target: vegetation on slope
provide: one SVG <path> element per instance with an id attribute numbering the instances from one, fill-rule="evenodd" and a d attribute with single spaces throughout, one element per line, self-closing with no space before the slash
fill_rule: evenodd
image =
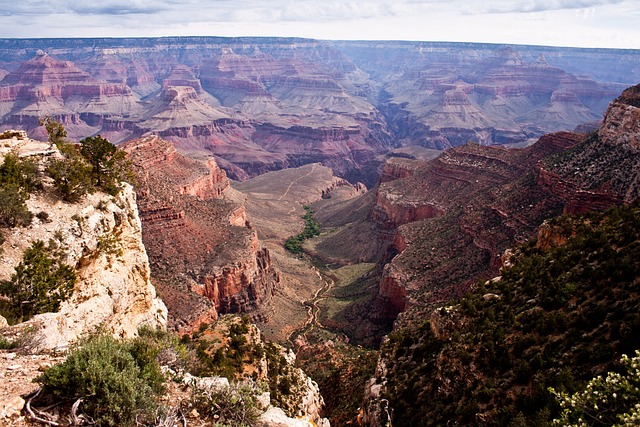
<path id="1" fill-rule="evenodd" d="M 379 352 L 351 345 L 338 343 L 334 345 L 317 345 L 301 347 L 297 355 L 298 361 L 306 372 L 318 383 L 320 393 L 323 397 L 325 402 L 325 412 L 332 426 L 340 426 L 354 423 L 358 415 L 362 400 L 362 391 L 365 383 L 373 376 L 378 355 Z"/>
<path id="2" fill-rule="evenodd" d="M 18 323 L 29 319 L 39 313 L 58 311 L 62 302 L 66 300 L 72 295 L 76 281 L 76 273 L 74 268 L 63 263 L 65 253 L 60 246 L 59 242 L 52 240 L 47 244 L 39 240 L 34 242 L 24 253 L 23 259 L 15 269 L 15 272 L 8 281 L 0 281 L 0 294 L 8 298 L 0 300 L 0 311 L 10 324 Z"/>
<path id="3" fill-rule="evenodd" d="M 128 340 L 117 340 L 104 333 L 90 337 L 72 348 L 64 361 L 48 369 L 36 380 L 42 387 L 41 393 L 33 401 L 41 409 L 38 414 L 66 426 L 66 420 L 100 426 L 158 426 L 181 425 L 189 420 L 189 425 L 195 425 L 256 426 L 260 415 L 266 410 L 263 392 L 270 391 L 270 403 L 295 416 L 306 393 L 300 372 L 287 361 L 282 348 L 261 341 L 258 329 L 249 323 L 248 318 L 228 315 L 219 319 L 215 324 L 203 326 L 197 333 L 180 339 L 170 332 L 145 328 L 139 329 L 139 337 Z M 224 374 L 229 380 L 218 381 L 216 374 Z M 14 344 L 6 342 L 3 346 Z"/>
<path id="4" fill-rule="evenodd" d="M 118 149 L 107 140 L 99 136 L 86 138 L 80 141 L 80 148 L 67 141 L 64 126 L 57 121 L 47 118 L 41 122 L 46 128 L 50 143 L 57 147 L 62 156 L 45 161 L 45 172 L 52 180 L 53 185 L 62 200 L 75 203 L 98 188 L 115 196 L 120 189 L 119 183 L 131 176 L 129 164 L 124 152 Z M 25 252 L 22 260 L 9 280 L 0 282 L 0 312 L 11 324 L 27 320 L 36 314 L 58 310 L 61 303 L 72 295 L 76 279 L 75 269 L 63 263 L 65 256 L 63 242 L 51 240 L 46 244 L 37 240 Z M 26 202 L 32 192 L 45 189 L 36 159 L 22 158 L 10 151 L 5 157 L 0 167 L 0 227 L 30 226 L 34 214 L 27 208 Z M 109 236 L 105 236 L 98 244 L 99 250 L 108 250 Z M 49 214 L 43 211 L 35 215 L 43 221 L 47 221 Z M 15 136 L 10 132 L 5 132 L 0 136 L 7 137 Z M 5 239 L 0 229 L 0 245 Z"/>
<path id="5" fill-rule="evenodd" d="M 417 327 L 403 329 L 392 333 L 382 350 L 388 367 L 386 395 L 393 410 L 393 426 L 444 425 L 448 423 L 494 425 L 546 425 L 559 414 L 560 407 L 548 389 L 552 387 L 558 392 L 572 393 L 581 389 L 593 376 L 616 368 L 622 354 L 632 354 L 638 348 L 637 338 L 640 334 L 640 202 L 633 205 L 616 208 L 606 213 L 574 218 L 563 216 L 551 222 L 550 227 L 567 243 L 544 250 L 538 249 L 535 240 L 520 248 L 512 266 L 504 271 L 501 279 L 477 285 L 470 294 L 455 305 L 436 310 L 428 321 Z"/>
<path id="6" fill-rule="evenodd" d="M 301 396 L 298 392 L 303 385 L 296 369 L 287 361 L 285 349 L 272 343 L 266 343 L 261 340 L 258 329 L 250 323 L 249 318 L 227 315 L 219 318 L 217 322 L 210 325 L 203 323 L 197 333 L 183 336 L 182 341 L 196 351 L 198 363 L 194 372 L 199 375 L 223 376 L 230 380 L 255 382 L 269 391 L 272 403 L 293 416 L 296 412 Z"/>
<path id="7" fill-rule="evenodd" d="M 305 213 L 302 217 L 305 223 L 305 226 L 302 232 L 295 236 L 293 236 L 287 239 L 284 246 L 289 252 L 296 254 L 302 254 L 302 243 L 303 241 L 319 235 L 320 233 L 320 225 L 313 218 L 314 211 L 307 205 L 303 206 Z"/>
<path id="8" fill-rule="evenodd" d="M 91 338 L 71 351 L 64 362 L 50 368 L 36 380 L 44 387 L 44 393 L 58 402 L 77 402 L 81 399 L 84 411 L 100 426 L 127 426 L 138 425 L 143 420 L 152 420 L 158 404 L 158 399 L 163 391 L 164 378 L 156 359 L 159 349 L 152 341 L 141 338 L 130 341 L 118 341 L 108 335 L 99 335 Z"/>

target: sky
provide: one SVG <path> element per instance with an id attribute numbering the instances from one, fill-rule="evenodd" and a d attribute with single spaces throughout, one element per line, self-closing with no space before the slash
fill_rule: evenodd
<path id="1" fill-rule="evenodd" d="M 505 43 L 578 47 L 640 48 L 640 0 L 255 0 L 15 0 L 0 0 L 0 38 L 79 37 L 231 36 L 281 36 L 336 40 L 406 40 Z"/>

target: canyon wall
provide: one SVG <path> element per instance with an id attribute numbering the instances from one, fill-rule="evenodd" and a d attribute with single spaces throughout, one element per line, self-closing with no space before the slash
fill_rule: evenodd
<path id="1" fill-rule="evenodd" d="M 502 265 L 502 254 L 505 249 L 534 236 L 545 219 L 564 213 L 576 214 L 594 210 L 599 211 L 637 198 L 640 155 L 637 144 L 640 92 L 637 86 L 627 90 L 610 105 L 600 130 L 591 134 L 559 133 L 545 135 L 535 144 L 524 149 L 508 149 L 470 144 L 448 150 L 435 160 L 426 163 L 415 160 L 395 160 L 385 167 L 384 179 L 376 190 L 377 196 L 370 212 L 370 218 L 386 236 L 390 230 L 395 230 L 396 236 L 387 250 L 387 256 L 370 317 L 375 321 L 389 321 L 399 314 L 397 325 L 421 315 L 424 310 L 466 292 L 476 279 L 494 277 Z"/>
<path id="2" fill-rule="evenodd" d="M 637 50 L 588 50 L 528 46 L 411 42 L 338 42 L 280 38 L 189 37 L 133 39 L 54 39 L 4 40 L 0 49 L 0 67 L 9 72 L 0 83 L 0 128 L 18 127 L 28 130 L 31 136 L 44 137 L 44 130 L 38 126 L 38 119 L 48 115 L 64 123 L 72 139 L 98 133 L 115 143 L 155 134 L 173 142 L 180 151 L 192 155 L 213 154 L 232 178 L 240 180 L 274 170 L 317 162 L 333 168 L 336 174 L 354 183 L 360 181 L 371 187 L 377 182 L 379 155 L 395 147 L 415 145 L 443 149 L 473 141 L 484 145 L 531 142 L 546 132 L 573 129 L 585 122 L 597 122 L 607 106 L 639 68 Z"/>
<path id="3" fill-rule="evenodd" d="M 150 256 L 152 275 L 171 313 L 171 327 L 184 331 L 197 329 L 201 323 L 209 323 L 220 314 L 233 313 L 246 313 L 256 320 L 267 322 L 273 309 L 271 299 L 280 282 L 280 275 L 272 266 L 269 251 L 260 244 L 256 231 L 252 229 L 247 220 L 244 206 L 225 200 L 224 193 L 230 184 L 226 176 L 211 157 L 200 160 L 187 158 L 177 152 L 172 143 L 155 136 L 127 142 L 123 147 L 130 157 L 136 170 L 144 241 Z"/>

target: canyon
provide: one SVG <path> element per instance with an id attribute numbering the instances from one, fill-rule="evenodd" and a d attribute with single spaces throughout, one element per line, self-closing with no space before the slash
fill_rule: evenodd
<path id="1" fill-rule="evenodd" d="M 25 128 L 32 137 L 45 137 L 37 121 L 48 115 L 65 124 L 71 138 L 100 134 L 115 143 L 154 134 L 172 142 L 182 154 L 213 155 L 229 177 L 241 181 L 268 171 L 318 162 L 333 169 L 337 176 L 372 187 L 378 180 L 382 163 L 378 156 L 395 148 L 410 146 L 444 149 L 472 141 L 482 144 L 529 144 L 544 133 L 572 129 L 587 122 L 596 127 L 609 101 L 640 77 L 636 50 L 577 49 L 524 46 L 413 42 L 340 42 L 278 38 L 171 37 L 134 39 L 65 39 L 1 40 L 0 67 L 5 75 L 0 84 L 0 128 Z"/>
<path id="2" fill-rule="evenodd" d="M 539 234 L 542 248 L 559 241 L 543 221 L 562 214 L 582 214 L 637 200 L 639 189 L 640 88 L 623 89 L 640 79 L 639 51 L 474 44 L 407 42 L 351 42 L 280 39 L 202 37 L 198 38 L 5 40 L 0 45 L 0 129 L 22 128 L 33 138 L 47 139 L 39 120 L 48 116 L 63 123 L 72 139 L 99 134 L 118 144 L 128 155 L 135 173 L 135 190 L 110 208 L 114 215 L 102 221 L 117 228 L 125 215 L 115 207 L 137 205 L 141 223 L 131 225 L 141 236 L 149 262 L 141 268 L 145 290 L 152 282 L 169 313 L 150 290 L 144 296 L 144 305 L 155 317 L 134 322 L 164 324 L 183 335 L 198 333 L 227 313 L 246 313 L 266 338 L 291 346 L 300 356 L 298 364 L 312 368 L 319 359 L 347 365 L 373 357 L 362 346 L 377 349 L 386 334 L 430 321 L 437 336 L 444 328 L 444 314 L 435 310 L 497 276 L 509 261 L 509 249 Z M 310 208 L 323 233 L 301 244 L 305 255 L 295 256 L 283 249 L 285 240 L 303 230 L 302 216 Z M 136 333 L 132 325 L 112 331 L 125 337 Z M 63 348 L 69 340 L 54 344 Z"/>
<path id="3" fill-rule="evenodd" d="M 143 241 L 149 254 L 152 276 L 171 314 L 170 327 L 185 332 L 197 330 L 201 324 L 215 321 L 219 315 L 231 313 L 250 313 L 254 320 L 268 321 L 273 311 L 272 298 L 280 284 L 280 274 L 272 265 L 269 250 L 260 243 L 257 234 L 247 219 L 244 206 L 225 199 L 224 194 L 229 188 L 229 182 L 224 171 L 219 168 L 213 158 L 200 160 L 188 158 L 178 153 L 172 143 L 154 135 L 122 144 L 122 148 L 128 153 L 136 173 L 138 202 L 143 230 Z"/>

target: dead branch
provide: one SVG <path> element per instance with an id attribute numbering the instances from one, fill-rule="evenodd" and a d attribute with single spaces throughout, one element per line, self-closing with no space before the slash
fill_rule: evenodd
<path id="1" fill-rule="evenodd" d="M 182 410 L 181 408 L 179 411 L 182 418 L 182 419 L 184 426 L 185 427 L 187 427 L 187 421 L 183 411 Z"/>
<path id="2" fill-rule="evenodd" d="M 83 400 L 84 399 L 80 398 L 76 400 L 72 406 L 71 410 L 71 414 L 73 423 L 74 426 L 81 425 L 81 419 L 77 416 L 77 412 L 80 404 Z"/>
<path id="3" fill-rule="evenodd" d="M 53 426 L 60 426 L 60 424 L 56 422 L 44 419 L 37 416 L 36 415 L 31 408 L 31 403 L 33 399 L 39 395 L 42 390 L 42 388 L 38 388 L 34 395 L 27 400 L 25 407 L 30 417 L 34 420 L 38 422 Z"/>

